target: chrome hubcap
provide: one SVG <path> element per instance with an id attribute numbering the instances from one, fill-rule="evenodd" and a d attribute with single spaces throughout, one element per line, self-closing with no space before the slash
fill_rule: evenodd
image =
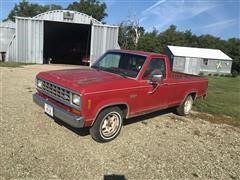
<path id="1" fill-rule="evenodd" d="M 119 128 L 120 124 L 120 118 L 118 114 L 114 113 L 108 113 L 110 114 L 106 115 L 103 121 L 101 131 L 103 136 L 108 137 L 109 137 L 115 134 Z"/>

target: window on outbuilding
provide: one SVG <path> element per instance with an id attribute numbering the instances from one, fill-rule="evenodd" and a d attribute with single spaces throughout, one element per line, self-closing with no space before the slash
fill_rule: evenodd
<path id="1" fill-rule="evenodd" d="M 208 59 L 203 59 L 203 64 L 207 66 L 208 64 Z"/>

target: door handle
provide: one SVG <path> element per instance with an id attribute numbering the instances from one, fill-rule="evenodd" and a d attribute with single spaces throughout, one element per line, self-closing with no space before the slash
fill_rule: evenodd
<path id="1" fill-rule="evenodd" d="M 162 86 L 168 86 L 170 84 L 166 83 L 162 83 L 162 84 L 157 83 L 155 87 L 153 85 L 153 90 L 149 92 L 148 93 L 148 94 L 152 94 L 155 93 L 158 88 Z"/>
<path id="2" fill-rule="evenodd" d="M 161 84 L 167 86 L 170 84 L 166 83 Z"/>

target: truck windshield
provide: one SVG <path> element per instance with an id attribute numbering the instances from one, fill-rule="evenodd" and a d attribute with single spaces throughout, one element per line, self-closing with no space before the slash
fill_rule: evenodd
<path id="1" fill-rule="evenodd" d="M 144 56 L 126 53 L 118 52 L 108 52 L 103 56 L 94 64 L 91 67 L 95 69 L 106 71 L 124 76 L 125 77 L 129 77 L 136 78 L 144 63 L 146 59 L 146 57 Z"/>

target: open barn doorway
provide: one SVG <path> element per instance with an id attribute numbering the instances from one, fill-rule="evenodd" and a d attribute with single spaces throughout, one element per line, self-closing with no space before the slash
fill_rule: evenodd
<path id="1" fill-rule="evenodd" d="M 89 58 L 90 52 L 91 29 L 91 25 L 83 24 L 66 23 L 60 22 L 48 21 L 44 21 L 44 53 L 43 51 L 44 57 L 44 64 L 50 63 L 55 64 L 83 64 L 82 60 Z"/>

